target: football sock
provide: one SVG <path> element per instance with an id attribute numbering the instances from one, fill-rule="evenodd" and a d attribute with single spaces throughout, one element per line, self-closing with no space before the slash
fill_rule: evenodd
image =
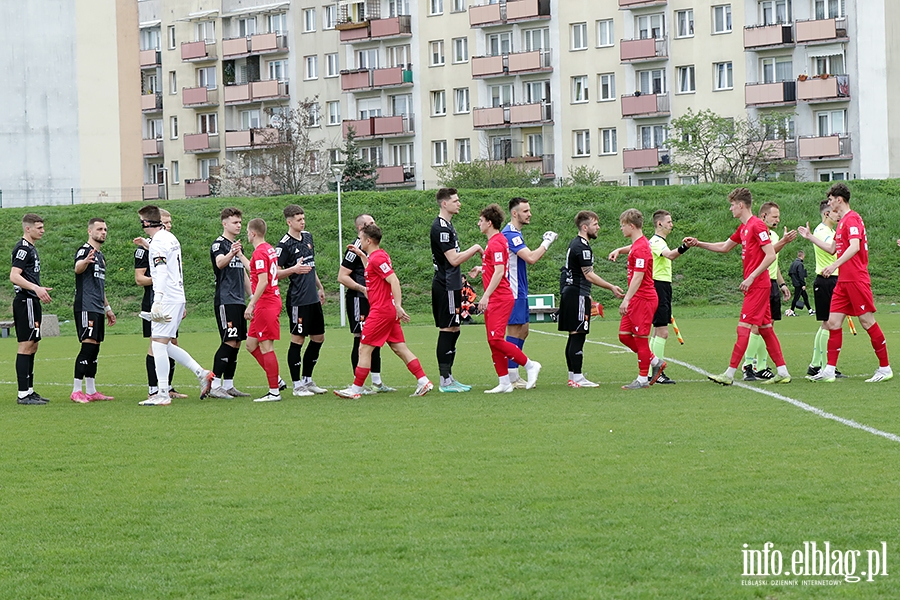
<path id="1" fill-rule="evenodd" d="M 519 338 L 509 335 L 506 336 L 506 341 L 513 344 L 521 350 L 523 347 L 526 340 Z M 510 358 L 507 365 L 509 370 L 511 371 L 517 368 L 518 364 L 514 360 Z"/>
<path id="2" fill-rule="evenodd" d="M 287 355 L 287 358 L 291 379 L 294 383 L 301 381 L 302 344 L 291 342 Z"/>
<path id="3" fill-rule="evenodd" d="M 649 340 L 649 344 L 651 351 L 656 357 L 663 358 L 665 354 L 665 346 L 668 339 L 657 335 L 653 337 Z"/>
<path id="4" fill-rule="evenodd" d="M 167 349 L 168 344 L 152 341 L 151 346 L 153 353 L 155 368 L 155 372 L 158 384 L 160 394 L 167 394 L 169 389 L 170 361 Z"/>
<path id="5" fill-rule="evenodd" d="M 267 376 L 267 379 L 270 390 L 274 389 L 276 394 L 278 393 L 279 383 L 279 367 L 277 358 L 274 351 L 271 351 L 264 354 L 262 364 Z"/>
<path id="6" fill-rule="evenodd" d="M 820 327 L 817 331 L 814 340 L 814 348 L 810 366 L 817 367 L 823 367 L 825 364 L 825 355 L 827 348 L 828 330 L 824 329 Z"/>
<path id="7" fill-rule="evenodd" d="M 81 379 L 77 377 L 75 377 L 73 381 L 73 393 L 77 392 L 82 391 L 83 385 L 83 379 Z"/>
<path id="8" fill-rule="evenodd" d="M 192 371 L 195 375 L 199 376 L 203 369 L 191 356 L 188 352 L 178 346 L 170 343 L 166 345 L 167 350 L 169 357 L 173 359 L 187 368 Z"/>
<path id="9" fill-rule="evenodd" d="M 744 327 L 738 324 L 737 331 L 737 339 L 733 349 L 733 351 L 729 367 L 736 369 L 741 365 L 741 362 L 746 352 L 751 335 L 749 327 Z"/>
<path id="10" fill-rule="evenodd" d="M 221 373 L 226 389 L 233 387 L 233 381 L 236 371 L 237 364 L 240 351 L 239 347 L 228 346 L 230 352 L 229 361 L 225 370 Z M 214 374 L 219 372 L 214 370 Z"/>
<path id="11" fill-rule="evenodd" d="M 439 331 L 436 353 L 441 379 L 447 379 L 451 377 L 454 349 L 454 343 L 455 339 L 454 332 L 444 331 Z"/>
<path id="12" fill-rule="evenodd" d="M 568 335 L 565 351 L 565 354 L 567 369 L 570 375 L 569 378 L 571 381 L 573 372 L 572 369 L 572 365 L 570 353 L 570 349 L 572 344 L 572 335 Z"/>
<path id="13" fill-rule="evenodd" d="M 155 361 L 153 353 L 146 356 L 146 366 L 148 382 L 148 386 L 152 389 L 154 388 L 158 388 L 158 381 L 156 373 Z"/>
<path id="14" fill-rule="evenodd" d="M 76 358 L 74 372 L 75 379 L 79 380 L 83 380 L 87 371 L 90 360 L 90 349 L 87 347 L 93 345 L 93 344 L 82 343 L 80 350 Z M 79 385 L 79 390 L 82 388 Z"/>
<path id="15" fill-rule="evenodd" d="M 304 378 L 311 378 L 314 369 L 319 357 L 320 352 L 323 342 L 317 342 L 310 340 L 306 351 L 303 356 L 303 365 L 302 374 Z"/>
<path id="16" fill-rule="evenodd" d="M 827 345 L 827 365 L 836 367 L 841 349 L 842 345 L 842 327 L 829 331 L 829 337 Z"/>
<path id="17" fill-rule="evenodd" d="M 571 345 L 569 351 L 571 358 L 572 371 L 577 374 L 581 374 L 583 365 L 583 349 L 586 336 L 583 334 L 577 334 L 573 335 L 570 335 Z"/>
<path id="18" fill-rule="evenodd" d="M 359 350 L 361 338 L 358 336 L 354 336 L 353 342 L 353 346 L 351 352 L 351 368 L 354 372 L 358 364 L 359 358 Z"/>
<path id="19" fill-rule="evenodd" d="M 772 327 L 766 327 L 764 328 L 760 328 L 760 334 L 765 342 L 765 348 L 776 367 L 782 367 L 786 365 L 783 355 L 780 343 Z"/>
<path id="20" fill-rule="evenodd" d="M 33 391 L 34 379 L 34 374 L 35 354 L 28 355 L 28 389 Z"/>
<path id="21" fill-rule="evenodd" d="M 635 337 L 627 332 L 619 332 L 618 337 L 620 342 L 628 348 L 633 352 L 637 352 L 637 347 L 635 343 Z"/>
<path id="22" fill-rule="evenodd" d="M 419 380 L 423 378 L 427 378 L 425 374 L 424 370 L 421 365 L 419 359 L 415 358 L 406 365 L 408 370 Z"/>
<path id="23" fill-rule="evenodd" d="M 172 389 L 172 382 L 174 377 L 174 373 L 176 365 L 175 359 L 170 356 L 169 361 L 169 366 L 168 385 L 168 389 Z M 171 345 L 173 344 L 168 344 Z"/>
<path id="24" fill-rule="evenodd" d="M 220 345 L 215 354 L 213 362 L 213 373 L 224 376 L 228 369 L 231 361 L 231 353 L 232 347 L 223 342 Z M 220 378 L 217 377 L 215 383 L 221 385 Z"/>
<path id="25" fill-rule="evenodd" d="M 355 376 L 353 384 L 358 387 L 362 387 L 364 384 L 370 372 L 370 369 L 358 366 L 357 366 L 355 370 Z"/>
<path id="26" fill-rule="evenodd" d="M 98 359 L 100 348 L 100 344 L 91 344 L 89 360 L 88 366 L 86 372 L 86 377 L 91 378 L 95 378 L 98 368 Z"/>
<path id="27" fill-rule="evenodd" d="M 753 365 L 754 359 L 756 359 L 764 345 L 764 341 L 760 334 L 750 332 L 745 352 L 743 366 Z M 762 370 L 759 366 L 756 370 Z"/>
<path id="28" fill-rule="evenodd" d="M 21 392 L 27 392 L 29 385 L 29 374 L 28 370 L 30 361 L 29 360 L 29 356 L 25 354 L 16 354 L 16 370 L 18 389 Z"/>
<path id="29" fill-rule="evenodd" d="M 648 338 L 642 337 L 633 337 L 635 349 L 638 356 L 639 376 L 646 379 L 650 369 L 650 365 L 653 355 L 650 349 Z"/>
<path id="30" fill-rule="evenodd" d="M 880 367 L 889 367 L 888 355 L 885 337 L 879 325 L 876 323 L 867 330 L 874 351 L 879 360 Z"/>
<path id="31" fill-rule="evenodd" d="M 373 350 L 371 358 L 371 366 L 370 364 L 371 372 L 374 373 L 379 374 L 379 378 L 377 382 L 373 377 L 373 383 L 380 383 L 380 376 L 382 364 L 381 363 L 381 348 L 376 347 Z"/>
<path id="32" fill-rule="evenodd" d="M 86 377 L 84 381 L 85 383 L 85 393 L 89 395 L 97 393 L 96 387 L 95 378 L 91 377 Z"/>

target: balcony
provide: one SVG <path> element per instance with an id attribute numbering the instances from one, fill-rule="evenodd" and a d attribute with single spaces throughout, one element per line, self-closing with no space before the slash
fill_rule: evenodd
<path id="1" fill-rule="evenodd" d="M 216 46 L 214 42 L 208 42 L 202 40 L 194 42 L 182 42 L 181 49 L 182 61 L 187 62 L 200 62 L 217 60 Z"/>
<path id="2" fill-rule="evenodd" d="M 341 83 L 342 91 L 353 91 L 408 86 L 413 84 L 411 65 L 405 67 L 397 67 L 377 69 L 364 69 L 353 71 L 341 71 Z"/>
<path id="3" fill-rule="evenodd" d="M 140 65 L 141 69 L 146 69 L 155 68 L 161 65 L 161 51 L 154 49 L 149 50 L 144 50 L 140 51 L 139 56 Z"/>
<path id="4" fill-rule="evenodd" d="M 788 138 L 790 139 L 763 140 L 760 148 L 759 153 L 764 161 L 797 160 L 797 143 L 795 138 Z"/>
<path id="5" fill-rule="evenodd" d="M 622 96 L 622 117 L 645 118 L 670 115 L 669 98 L 668 94 L 636 94 Z"/>
<path id="6" fill-rule="evenodd" d="M 850 96 L 849 81 L 849 75 L 838 75 L 834 76 L 823 76 L 811 77 L 804 80 L 798 80 L 797 85 L 797 99 L 809 103 L 815 103 L 841 101 L 849 100 Z"/>
<path id="7" fill-rule="evenodd" d="M 345 43 L 398 38 L 411 36 L 411 20 L 408 14 L 395 17 L 365 21 L 360 23 L 347 23 L 339 25 L 340 33 L 340 42 Z"/>
<path id="8" fill-rule="evenodd" d="M 224 101 L 226 105 L 235 105 L 252 103 L 276 99 L 276 100 L 287 99 L 289 95 L 288 81 L 270 80 L 264 80 L 245 83 L 227 85 L 224 89 Z"/>
<path id="9" fill-rule="evenodd" d="M 797 21 L 795 24 L 796 33 L 795 38 L 797 44 L 810 44 L 843 40 L 847 40 L 846 17 L 837 18 L 805 21 Z"/>
<path id="10" fill-rule="evenodd" d="M 275 54 L 288 52 L 287 37 L 287 32 L 271 32 L 264 34 L 259 34 L 251 35 L 249 41 L 249 53 L 254 55 L 259 54 Z"/>
<path id="11" fill-rule="evenodd" d="M 619 0 L 618 5 L 620 9 L 629 9 L 657 6 L 664 6 L 667 4 L 667 0 Z"/>
<path id="12" fill-rule="evenodd" d="M 204 87 L 199 87 L 195 88 L 183 88 L 182 97 L 184 108 L 197 108 L 214 106 L 218 106 L 218 89 L 211 89 Z"/>
<path id="13" fill-rule="evenodd" d="M 825 160 L 848 159 L 852 158 L 852 154 L 849 134 L 837 134 L 829 136 L 801 136 L 798 140 L 798 157 L 802 160 L 816 161 L 821 160 Z"/>
<path id="14" fill-rule="evenodd" d="M 552 71 L 551 55 L 549 49 L 514 53 L 495 56 L 472 57 L 472 78 L 485 78 L 526 74 Z"/>
<path id="15" fill-rule="evenodd" d="M 158 157 L 163 155 L 163 140 L 160 138 L 142 139 L 142 156 L 145 158 Z"/>
<path id="16" fill-rule="evenodd" d="M 157 112 L 162 110 L 162 95 L 159 91 L 154 93 L 144 94 L 141 97 L 141 110 L 145 113 Z"/>
<path id="17" fill-rule="evenodd" d="M 210 183 L 208 179 L 185 179 L 184 186 L 185 196 L 189 198 L 210 196 Z"/>
<path id="18" fill-rule="evenodd" d="M 225 136 L 225 142 L 226 150 L 247 149 L 253 149 L 275 145 L 279 143 L 279 133 L 277 129 L 273 127 L 266 128 L 255 128 L 247 130 L 230 131 L 226 131 Z"/>
<path id="19" fill-rule="evenodd" d="M 414 115 L 385 116 L 381 116 L 358 120 L 343 120 L 343 137 L 346 138 L 350 127 L 353 127 L 356 139 L 365 139 L 377 137 L 397 137 L 414 135 L 415 129 Z"/>
<path id="20" fill-rule="evenodd" d="M 477 129 L 499 129 L 513 127 L 523 127 L 553 123 L 552 102 L 543 102 L 484 108 L 477 108 L 473 110 L 473 126 Z"/>
<path id="21" fill-rule="evenodd" d="M 762 48 L 772 48 L 782 46 L 794 45 L 792 25 L 776 24 L 774 25 L 765 25 L 745 27 L 743 37 L 745 50 L 754 50 Z"/>
<path id="22" fill-rule="evenodd" d="M 240 38 L 224 39 L 223 42 L 223 59 L 231 59 L 238 58 L 249 55 L 249 37 L 238 37 Z"/>
<path id="23" fill-rule="evenodd" d="M 512 22 L 523 22 L 537 20 L 546 20 L 550 18 L 550 0 L 509 0 L 504 3 L 469 6 L 469 13 L 470 27 L 481 27 L 499 25 Z"/>
<path id="24" fill-rule="evenodd" d="M 623 149 L 623 171 L 628 172 L 649 172 L 657 170 L 661 166 L 670 164 L 670 150 L 662 148 L 646 148 L 644 149 Z"/>
<path id="25" fill-rule="evenodd" d="M 388 186 L 386 185 L 397 186 L 416 186 L 415 171 L 415 164 L 405 165 L 376 167 L 377 185 Z"/>
<path id="26" fill-rule="evenodd" d="M 166 196 L 166 188 L 165 183 L 147 183 L 142 186 L 142 199 L 146 201 L 151 200 L 167 199 Z"/>
<path id="27" fill-rule="evenodd" d="M 198 134 L 187 134 L 183 136 L 184 151 L 187 153 L 199 153 L 218 152 L 219 148 L 219 136 L 215 134 L 211 135 L 207 133 L 202 133 Z"/>
<path id="28" fill-rule="evenodd" d="M 473 111 L 473 118 L 474 128 L 479 129 L 502 128 L 508 127 L 508 118 L 504 115 L 508 114 L 508 107 L 493 107 L 489 108 L 475 108 Z"/>
<path id="29" fill-rule="evenodd" d="M 746 106 L 766 107 L 771 106 L 792 105 L 796 104 L 797 96 L 797 82 L 793 80 L 769 83 L 749 83 L 745 85 L 745 102 Z"/>
<path id="30" fill-rule="evenodd" d="M 635 63 L 652 61 L 657 60 L 664 60 L 668 58 L 667 45 L 667 39 L 665 37 L 657 39 L 652 38 L 644 39 L 622 40 L 620 46 L 620 61 L 624 63 Z"/>

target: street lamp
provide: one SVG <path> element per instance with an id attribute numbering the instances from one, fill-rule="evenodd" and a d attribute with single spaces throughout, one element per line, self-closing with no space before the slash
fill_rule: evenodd
<path id="1" fill-rule="evenodd" d="M 331 166 L 332 173 L 335 177 L 337 196 L 338 230 L 338 243 L 339 247 L 338 260 L 339 267 L 346 250 L 343 245 L 342 228 L 342 210 L 341 181 L 345 167 L 345 163 L 332 163 Z M 340 286 L 340 325 L 342 328 L 346 326 L 346 310 L 345 287 L 342 283 Z"/>

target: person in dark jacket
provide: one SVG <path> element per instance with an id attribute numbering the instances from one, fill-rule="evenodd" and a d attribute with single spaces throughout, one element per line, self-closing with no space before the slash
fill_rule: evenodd
<path id="1" fill-rule="evenodd" d="M 798 256 L 792 263 L 789 268 L 789 274 L 794 290 L 793 296 L 790 309 L 786 312 L 787 316 L 796 316 L 795 309 L 799 306 L 801 310 L 807 306 L 810 316 L 816 313 L 811 307 L 806 289 L 806 282 L 807 272 L 803 261 L 805 256 L 803 251 L 799 251 Z M 802 296 L 802 304 L 800 301 Z"/>

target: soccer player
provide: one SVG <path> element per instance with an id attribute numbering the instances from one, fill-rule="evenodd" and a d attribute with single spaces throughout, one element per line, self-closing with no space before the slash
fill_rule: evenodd
<path id="1" fill-rule="evenodd" d="M 653 268 L 652 275 L 658 299 L 658 306 L 653 318 L 653 335 L 649 343 L 653 355 L 664 361 L 665 348 L 669 334 L 668 326 L 672 318 L 672 262 L 690 249 L 684 244 L 669 250 L 666 239 L 675 226 L 670 211 L 658 210 L 653 213 L 654 235 L 649 238 L 649 244 L 653 260 Z M 631 250 L 631 244 L 612 251 L 607 259 L 615 262 L 618 256 Z M 675 384 L 676 382 L 667 376 L 665 372 L 661 371 L 656 383 L 663 384 Z"/>
<path id="2" fill-rule="evenodd" d="M 637 378 L 629 384 L 621 387 L 626 390 L 647 388 L 657 382 L 667 363 L 654 355 L 649 346 L 649 337 L 659 302 L 658 295 L 652 277 L 654 259 L 649 242 L 642 233 L 643 217 L 641 212 L 635 209 L 629 209 L 620 214 L 620 226 L 623 236 L 631 240 L 628 256 L 628 287 L 619 308 L 620 317 L 619 340 L 627 347 L 637 354 L 639 373 Z"/>
<path id="3" fill-rule="evenodd" d="M 433 385 L 425 374 L 418 359 L 407 347 L 400 322 L 409 322 L 410 318 L 402 306 L 402 294 L 400 282 L 393 270 L 389 255 L 381 248 L 382 230 L 371 222 L 360 229 L 360 246 L 352 245 L 347 248 L 357 255 L 365 268 L 366 285 L 370 309 L 362 331 L 358 363 L 355 372 L 354 384 L 345 389 L 333 391 L 340 397 L 355 399 L 361 396 L 365 381 L 370 371 L 372 351 L 387 343 L 404 362 L 409 370 L 417 379 L 417 386 L 411 397 L 423 396 L 433 389 Z"/>
<path id="4" fill-rule="evenodd" d="M 209 393 L 210 397 L 228 399 L 235 397 L 246 397 L 250 395 L 236 389 L 233 382 L 241 342 L 247 338 L 247 321 L 245 317 L 245 294 L 250 291 L 250 280 L 246 272 L 250 267 L 250 262 L 243 253 L 241 242 L 238 238 L 242 227 L 242 211 L 232 206 L 222 210 L 220 214 L 223 232 L 213 243 L 210 250 L 210 256 L 216 280 L 216 286 L 214 300 L 214 309 L 220 333 L 221 343 L 214 357 L 213 371 L 220 375 L 215 378 Z"/>
<path id="5" fill-rule="evenodd" d="M 439 391 L 452 393 L 469 392 L 471 387 L 455 380 L 452 374 L 452 368 L 455 357 L 457 342 L 460 335 L 460 320 L 462 277 L 460 266 L 477 254 L 483 253 L 483 248 L 477 244 L 460 253 L 457 233 L 452 223 L 452 218 L 459 213 L 461 205 L 456 188 L 440 188 L 436 194 L 436 200 L 440 209 L 439 214 L 433 222 L 430 233 L 430 240 L 433 263 L 435 272 L 432 283 L 432 308 L 435 325 L 439 330 L 436 353 L 440 376 Z"/>
<path id="6" fill-rule="evenodd" d="M 470 279 L 481 273 L 484 293 L 478 304 L 479 309 L 485 316 L 485 326 L 494 366 L 499 378 L 498 385 L 484 393 L 508 393 L 514 390 L 509 373 L 509 362 L 525 367 L 527 378 L 525 389 L 532 389 L 536 384 L 541 364 L 528 358 L 517 345 L 503 338 L 516 300 L 513 294 L 507 274 L 507 267 L 509 259 L 509 241 L 500 231 L 504 216 L 498 204 L 492 204 L 481 210 L 477 225 L 488 240 L 482 259 L 482 268 L 475 267 L 469 274 Z"/>
<path id="7" fill-rule="evenodd" d="M 40 325 L 42 318 L 42 304 L 52 302 L 49 293 L 53 288 L 42 287 L 40 283 L 40 261 L 35 242 L 41 239 L 44 233 L 44 221 L 38 214 L 28 213 L 22 217 L 23 235 L 14 247 L 12 253 L 11 269 L 9 278 L 14 288 L 13 312 L 18 344 L 16 360 L 16 372 L 18 387 L 17 403 L 25 405 L 45 405 L 50 401 L 36 392 L 33 387 L 33 376 L 35 355 L 41 338 Z"/>
<path id="8" fill-rule="evenodd" d="M 583 350 L 591 316 L 591 286 L 595 285 L 611 291 L 616 298 L 624 298 L 624 293 L 620 287 L 606 281 L 593 271 L 593 255 L 589 240 L 597 239 L 599 228 L 599 221 L 596 213 L 589 211 L 580 211 L 574 219 L 578 234 L 570 243 L 567 250 L 565 263 L 560 276 L 561 299 L 558 320 L 558 330 L 569 332 L 565 353 L 568 371 L 568 386 L 573 388 L 598 387 L 598 384 L 587 380 L 583 374 Z"/>
<path id="9" fill-rule="evenodd" d="M 509 261 L 507 274 L 515 302 L 508 322 L 506 340 L 522 350 L 529 331 L 529 319 L 527 265 L 533 265 L 542 257 L 559 235 L 551 231 L 544 232 L 541 244 L 535 249 L 530 251 L 523 239 L 523 228 L 531 222 L 532 214 L 529 201 L 518 196 L 509 200 L 510 222 L 501 230 L 508 243 Z M 524 389 L 527 383 L 519 377 L 518 364 L 511 358 L 508 363 L 508 375 L 514 388 Z"/>
<path id="10" fill-rule="evenodd" d="M 325 299 L 324 289 L 316 273 L 313 237 L 305 228 L 305 212 L 299 205 L 291 204 L 282 211 L 289 230 L 281 239 L 276 248 L 279 269 L 276 275 L 277 280 L 290 279 L 287 301 L 287 312 L 290 322 L 291 343 L 287 355 L 289 369 L 293 382 L 293 395 L 300 397 L 322 394 L 328 391 L 314 384 L 312 375 L 324 341 L 325 326 L 322 305 Z M 310 342 L 304 355 L 302 347 L 308 335 Z"/>
<path id="11" fill-rule="evenodd" d="M 804 263 L 805 253 L 798 250 L 797 257 L 791 264 L 789 268 L 789 277 L 794 288 L 790 309 L 786 310 L 786 315 L 791 316 L 796 316 L 795 310 L 802 302 L 801 311 L 803 306 L 807 307 L 809 315 L 816 314 L 810 303 L 806 288 L 807 271 Z"/>
<path id="12" fill-rule="evenodd" d="M 859 317 L 859 321 L 868 334 L 874 351 L 880 365 L 866 382 L 880 382 L 892 379 L 893 375 L 888 359 L 886 340 L 874 317 L 876 310 L 872 296 L 870 278 L 868 270 L 868 246 L 865 226 L 859 214 L 850 208 L 850 191 L 845 183 L 836 183 L 829 189 L 828 196 L 830 209 L 838 221 L 834 239 L 831 243 L 825 243 L 810 233 L 808 224 L 800 229 L 800 235 L 828 253 L 836 253 L 836 260 L 822 270 L 822 277 L 829 277 L 840 268 L 840 277 L 835 287 L 831 302 L 829 319 L 825 323 L 830 332 L 827 347 L 827 365 L 808 379 L 818 382 L 834 382 L 836 377 L 836 367 L 841 349 L 843 320 L 847 315 Z"/>
<path id="13" fill-rule="evenodd" d="M 814 376 L 826 365 L 828 341 L 830 334 L 827 323 L 830 317 L 830 307 L 834 289 L 838 281 L 839 269 L 835 270 L 829 277 L 823 276 L 823 271 L 837 259 L 834 253 L 827 252 L 814 243 L 814 252 L 816 264 L 816 277 L 813 284 L 815 311 L 816 319 L 821 322 L 814 339 L 814 348 L 812 358 L 807 371 L 807 376 Z M 827 198 L 820 203 L 821 222 L 815 227 L 812 235 L 826 246 L 830 248 L 834 241 L 834 237 L 837 220 L 830 208 L 830 202 Z M 835 378 L 845 378 L 839 370 L 835 370 Z"/>
<path id="14" fill-rule="evenodd" d="M 153 205 L 147 205 L 138 211 L 142 228 L 151 239 L 148 250 L 153 292 L 153 302 L 150 309 L 151 323 L 151 343 L 159 386 L 158 393 L 138 404 L 145 406 L 158 406 L 171 404 L 168 387 L 170 365 L 168 360 L 172 358 L 192 371 L 198 378 L 201 399 L 208 394 L 214 374 L 204 369 L 184 350 L 172 343 L 185 313 L 185 301 L 182 268 L 182 258 L 180 242 L 163 225 L 159 208 Z"/>
<path id="15" fill-rule="evenodd" d="M 746 188 L 736 188 L 728 196 L 732 216 L 741 222 L 734 234 L 726 240 L 718 243 L 703 242 L 691 237 L 684 238 L 683 243 L 691 247 L 699 247 L 718 253 L 725 253 L 742 244 L 743 280 L 738 288 L 745 294 L 737 329 L 737 338 L 728 369 L 722 374 L 709 376 L 710 380 L 723 385 L 732 385 L 734 376 L 746 351 L 752 326 L 756 326 L 765 343 L 768 352 L 777 368 L 777 373 L 772 379 L 763 380 L 763 384 L 785 384 L 791 381 L 782 353 L 780 344 L 772 326 L 771 305 L 769 301 L 771 286 L 768 276 L 764 276 L 768 268 L 775 260 L 775 250 L 770 240 L 768 228 L 763 221 L 752 214 L 752 193 Z"/>
<path id="16" fill-rule="evenodd" d="M 282 301 L 277 282 L 277 255 L 275 250 L 265 239 L 267 224 L 263 219 L 255 218 L 248 223 L 248 240 L 254 248 L 250 262 L 250 285 L 252 294 L 242 317 L 250 321 L 246 347 L 266 373 L 269 389 L 262 397 L 254 399 L 254 402 L 281 401 L 278 359 L 274 352 L 274 341 L 280 339 L 280 326 L 279 317 L 282 307 Z"/>
<path id="17" fill-rule="evenodd" d="M 95 383 L 100 346 L 105 336 L 105 325 L 113 326 L 116 322 L 116 317 L 108 302 L 105 292 L 106 262 L 101 248 L 107 237 L 108 229 L 106 222 L 99 218 L 91 218 L 88 224 L 89 240 L 76 251 L 74 262 L 75 280 L 75 294 L 73 308 L 77 335 L 81 343 L 80 351 L 75 360 L 73 392 L 70 397 L 73 402 L 80 403 L 113 400 L 113 397 L 103 395 L 96 390 Z"/>
<path id="18" fill-rule="evenodd" d="M 348 250 L 341 263 L 338 276 L 338 283 L 345 287 L 345 307 L 351 332 L 354 336 L 353 347 L 351 354 L 351 364 L 354 374 L 358 365 L 360 341 L 363 323 L 369 312 L 369 303 L 366 296 L 365 275 L 365 267 L 360 259 L 354 251 Z M 380 348 L 373 348 L 371 362 L 371 371 L 372 387 L 364 390 L 365 394 L 393 392 L 397 390 L 384 384 L 381 378 L 381 357 Z M 366 225 L 375 223 L 373 216 L 366 214 L 361 214 L 355 218 L 355 224 L 358 234 L 353 246 L 359 248 L 361 243 L 359 233 Z"/>

